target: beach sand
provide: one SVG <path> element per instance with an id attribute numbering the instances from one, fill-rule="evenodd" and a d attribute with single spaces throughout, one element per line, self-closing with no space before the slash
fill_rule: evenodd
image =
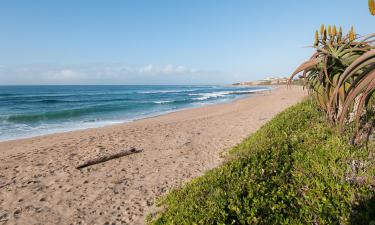
<path id="1" fill-rule="evenodd" d="M 175 187 L 192 178 L 201 175 L 206 171 L 220 165 L 224 160 L 224 152 L 240 142 L 272 118 L 275 114 L 300 101 L 306 94 L 301 87 L 293 86 L 288 89 L 283 85 L 271 91 L 253 94 L 249 97 L 232 102 L 185 110 L 129 123 L 85 130 L 55 134 L 20 140 L 0 142 L 0 224 L 103 224 L 107 223 L 126 224 L 143 224 L 147 214 L 155 209 L 154 204 L 156 198 L 166 193 L 171 187 Z M 78 170 L 76 167 L 84 162 L 104 155 L 117 153 L 133 147 L 144 151 L 133 154 Z"/>

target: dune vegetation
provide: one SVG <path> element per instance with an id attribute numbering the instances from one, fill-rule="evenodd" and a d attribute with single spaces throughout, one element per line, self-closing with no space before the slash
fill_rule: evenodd
<path id="1" fill-rule="evenodd" d="M 311 94 L 305 101 L 279 114 L 259 130 L 230 151 L 227 161 L 222 165 L 174 190 L 159 200 L 159 213 L 148 216 L 148 223 L 153 224 L 375 224 L 375 147 L 374 138 L 375 116 L 375 34 L 364 36 L 356 35 L 353 26 L 345 36 L 341 27 L 322 25 L 320 31 L 316 31 L 314 44 L 315 52 L 310 59 L 297 68 L 290 78 L 291 82 L 300 73 L 299 79 Z M 375 15 L 375 0 L 369 0 L 370 14 Z"/>
<path id="2" fill-rule="evenodd" d="M 326 121 L 324 113 L 319 108 L 313 99 L 309 99 L 292 107 L 278 115 L 259 130 L 230 151 L 230 156 L 227 162 L 186 184 L 182 187 L 172 191 L 159 201 L 160 212 L 154 217 L 150 215 L 148 219 L 151 224 L 325 224 L 340 223 L 367 224 L 371 220 L 375 220 L 374 179 L 375 173 L 374 148 L 369 148 L 354 146 L 347 143 L 346 139 L 349 135 L 339 136 Z"/>

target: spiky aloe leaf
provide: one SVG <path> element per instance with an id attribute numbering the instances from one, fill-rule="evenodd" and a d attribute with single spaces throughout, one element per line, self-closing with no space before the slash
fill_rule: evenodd
<path id="1" fill-rule="evenodd" d="M 368 85 L 366 90 L 363 93 L 360 99 L 356 113 L 356 117 L 355 122 L 357 130 L 359 129 L 359 124 L 362 113 L 367 106 L 372 95 L 375 91 L 375 79 L 373 79 L 369 85 Z M 371 72 L 374 73 L 375 73 L 375 69 Z M 372 74 L 368 75 L 371 76 L 371 75 Z"/>
<path id="2" fill-rule="evenodd" d="M 374 42 L 374 40 L 370 40 L 370 39 L 375 38 L 375 33 L 373 33 L 362 37 L 359 42 L 358 42 L 356 47 L 358 47 L 358 45 L 365 43 L 370 43 Z M 374 46 L 371 47 L 374 48 Z"/>
<path id="3" fill-rule="evenodd" d="M 346 69 L 342 75 L 338 85 L 340 85 L 344 82 L 349 78 L 356 74 L 357 72 L 367 66 L 375 63 L 375 50 L 373 50 L 366 52 L 366 53 L 359 57 Z"/>
<path id="4" fill-rule="evenodd" d="M 297 68 L 292 74 L 289 78 L 289 84 L 293 78 L 299 73 L 303 71 L 307 71 L 315 67 L 319 62 L 317 59 L 311 59 L 303 63 L 298 67 Z"/>
<path id="5" fill-rule="evenodd" d="M 327 81 L 332 84 L 331 80 L 328 73 L 327 66 L 328 61 L 328 57 L 324 57 L 323 60 L 322 66 L 323 72 Z"/>
<path id="6" fill-rule="evenodd" d="M 375 78 L 375 70 L 372 70 L 366 77 L 359 82 L 357 84 L 355 88 L 350 92 L 348 96 L 345 100 L 342 111 L 340 115 L 338 124 L 340 132 L 342 132 L 343 125 L 350 106 L 354 103 L 354 101 L 358 95 L 363 94 L 363 93 L 368 87 L 370 84 L 370 88 Z M 361 116 L 357 114 L 356 117 Z"/>
<path id="7" fill-rule="evenodd" d="M 339 81 L 338 82 L 333 95 L 330 101 L 329 107 L 333 107 L 337 102 L 337 97 L 340 86 L 344 84 L 347 79 L 354 74 L 359 70 L 365 66 L 369 65 L 374 62 L 375 58 L 375 50 L 371 50 L 356 59 L 351 65 L 347 67 L 341 76 Z"/>
<path id="8" fill-rule="evenodd" d="M 357 59 L 350 63 L 350 64 L 345 70 L 342 74 L 329 101 L 328 106 L 327 105 L 328 110 L 329 118 L 335 118 L 335 114 L 337 113 L 338 104 L 340 100 L 342 102 L 345 101 L 345 93 L 344 97 L 341 90 L 344 89 L 344 93 L 353 88 L 349 86 L 349 88 L 345 88 L 346 81 L 351 77 L 357 73 L 360 69 L 373 63 L 375 59 L 375 50 L 371 50 L 359 57 L 356 55 L 353 57 Z"/>

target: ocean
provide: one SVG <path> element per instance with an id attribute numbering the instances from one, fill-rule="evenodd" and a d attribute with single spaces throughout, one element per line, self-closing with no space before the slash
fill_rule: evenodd
<path id="1" fill-rule="evenodd" d="M 184 109 L 234 100 L 255 92 L 269 90 L 269 87 L 240 87 L 209 85 L 195 86 L 160 86 L 154 85 L 150 86 L 132 85 L 100 86 L 79 86 L 0 86 L 0 141 L 31 137 L 47 134 L 102 126 L 111 124 L 122 123 Z"/>

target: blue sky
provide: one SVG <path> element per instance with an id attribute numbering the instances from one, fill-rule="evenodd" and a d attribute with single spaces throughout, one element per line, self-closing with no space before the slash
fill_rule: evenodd
<path id="1" fill-rule="evenodd" d="M 353 24 L 360 35 L 374 32 L 375 17 L 371 17 L 367 8 L 367 0 L 325 0 L 305 1 L 289 0 L 249 1 L 199 0 L 183 1 L 176 0 L 144 1 L 140 0 L 128 1 L 114 1 L 76 0 L 52 1 L 42 0 L 34 1 L 2 0 L 0 4 L 0 84 L 165 84 L 219 84 L 253 80 L 269 76 L 285 76 L 291 73 L 296 66 L 311 54 L 312 48 L 305 48 L 313 42 L 314 32 L 322 23 L 342 25 L 346 32 Z"/>

